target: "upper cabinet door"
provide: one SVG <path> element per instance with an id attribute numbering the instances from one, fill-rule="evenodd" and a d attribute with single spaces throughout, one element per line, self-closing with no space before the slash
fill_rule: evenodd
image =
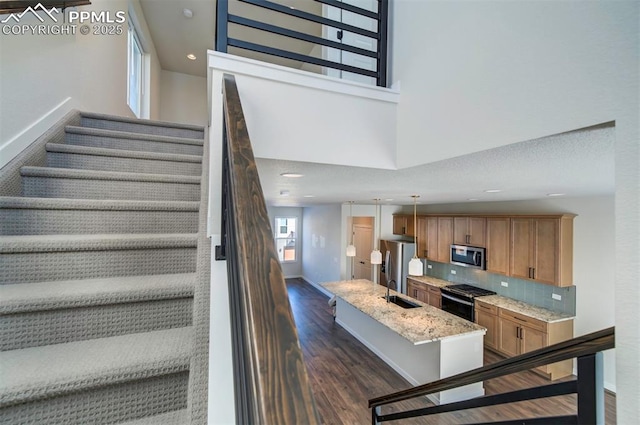
<path id="1" fill-rule="evenodd" d="M 510 275 L 516 277 L 524 279 L 531 279 L 531 267 L 530 263 L 532 239 L 532 220 L 528 218 L 511 218 L 511 230 Z"/>
<path id="2" fill-rule="evenodd" d="M 480 247 L 485 247 L 486 241 L 486 219 L 483 217 L 454 217 L 454 233 L 453 244 L 468 245 Z"/>
<path id="3" fill-rule="evenodd" d="M 426 217 L 427 225 L 427 248 L 426 246 L 427 251 L 426 255 L 427 259 L 434 261 L 438 261 L 438 217 Z"/>
<path id="4" fill-rule="evenodd" d="M 450 263 L 450 255 L 451 245 L 453 242 L 453 217 L 438 217 L 438 242 L 437 257 L 436 261 L 444 263 Z"/>
<path id="5" fill-rule="evenodd" d="M 393 234 L 400 235 L 405 235 L 407 228 L 407 217 L 404 215 L 398 215 L 394 214 L 393 217 Z"/>
<path id="6" fill-rule="evenodd" d="M 572 286 L 573 256 L 573 215 L 564 215 L 560 217 L 518 218 L 511 218 L 511 244 L 510 275 L 512 276 L 558 286 Z"/>
<path id="7" fill-rule="evenodd" d="M 423 216 L 417 218 L 417 234 L 416 232 L 417 242 L 416 253 L 418 257 L 423 258 L 427 258 L 427 235 L 428 237 L 427 230 L 427 218 Z"/>
<path id="8" fill-rule="evenodd" d="M 509 275 L 510 241 L 510 219 L 506 217 L 504 218 L 492 218 L 486 218 L 486 252 L 487 272 Z"/>

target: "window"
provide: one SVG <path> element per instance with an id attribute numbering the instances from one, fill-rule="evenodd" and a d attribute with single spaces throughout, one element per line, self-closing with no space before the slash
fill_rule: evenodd
<path id="1" fill-rule="evenodd" d="M 297 219 L 290 217 L 275 217 L 275 242 L 280 262 L 291 262 L 296 261 L 297 255 L 297 244 L 296 229 Z"/>
<path id="2" fill-rule="evenodd" d="M 144 53 L 138 36 L 134 26 L 130 26 L 128 33 L 128 105 L 137 117 L 141 119 L 142 108 L 143 88 L 144 66 Z"/>

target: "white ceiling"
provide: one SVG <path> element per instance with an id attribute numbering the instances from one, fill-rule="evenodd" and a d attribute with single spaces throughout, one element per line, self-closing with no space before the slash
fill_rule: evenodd
<path id="1" fill-rule="evenodd" d="M 373 199 L 380 198 L 385 204 L 412 205 L 411 194 L 418 194 L 422 204 L 543 199 L 550 193 L 563 193 L 566 197 L 594 196 L 614 193 L 614 132 L 611 124 L 515 144 L 415 167 L 395 171 L 265 159 L 258 159 L 258 169 L 267 203 L 276 206 L 309 206 L 318 204 L 341 203 L 352 200 L 358 203 L 374 203 Z M 280 175 L 286 172 L 304 173 L 303 178 L 285 178 Z M 500 193 L 485 193 L 486 189 L 502 189 Z M 287 190 L 291 193 L 286 197 L 280 195 L 280 190 Z M 311 194 L 314 198 L 304 198 Z"/>
<path id="2" fill-rule="evenodd" d="M 361 203 L 373 203 L 373 198 L 381 198 L 386 204 L 409 205 L 413 202 L 409 195 L 420 194 L 422 204 L 542 199 L 550 193 L 563 193 L 568 197 L 614 194 L 614 132 L 610 125 L 520 143 L 411 168 L 394 171 L 266 159 L 258 159 L 258 167 L 267 204 L 279 206 L 304 206 L 345 202 L 351 200 Z M 177 72 L 206 77 L 206 50 L 214 47 L 215 25 L 215 0 L 140 0 L 141 5 L 163 69 Z M 259 12 L 269 22 L 317 34 L 320 26 L 303 28 L 296 24 L 280 22 L 280 16 Z M 280 3 L 301 9 L 317 8 L 319 3 L 306 0 L 276 0 Z M 272 62 L 287 66 L 300 66 L 290 61 L 278 60 L 245 52 L 234 52 L 243 56 Z M 286 47 L 308 55 L 311 46 L 305 43 L 293 42 Z M 301 172 L 305 177 L 295 179 L 280 177 L 283 172 Z M 193 17 L 189 20 L 182 15 L 184 7 L 193 11 Z M 258 41 L 268 44 L 274 41 L 263 35 Z M 197 55 L 196 62 L 186 59 L 188 52 Z M 488 189 L 502 189 L 501 193 L 484 193 Z M 280 196 L 281 189 L 290 191 L 289 197 Z M 244 36 L 251 38 L 261 36 L 247 31 Z M 230 9 L 235 10 L 244 6 L 231 4 Z M 314 195 L 310 199 L 303 195 Z"/>
<path id="3" fill-rule="evenodd" d="M 216 0 L 139 0 L 158 55 L 162 69 L 196 76 L 207 77 L 206 50 L 214 50 L 216 10 Z M 229 9 L 231 13 L 317 36 L 321 35 L 321 25 L 294 18 L 264 9 L 230 0 Z M 229 25 L 229 36 L 270 46 L 274 46 L 307 55 L 314 46 L 308 43 L 234 25 Z M 271 56 L 230 48 L 229 53 L 290 67 L 301 68 L 301 63 Z M 309 0 L 274 0 L 279 4 L 321 15 L 321 3 Z M 183 13 L 184 8 L 191 10 L 193 14 L 192 18 L 186 18 Z M 194 61 L 186 58 L 191 52 L 198 58 Z"/>

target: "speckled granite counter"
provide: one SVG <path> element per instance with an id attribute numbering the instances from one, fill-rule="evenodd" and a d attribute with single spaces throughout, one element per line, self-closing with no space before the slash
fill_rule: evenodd
<path id="1" fill-rule="evenodd" d="M 572 316 L 529 304 L 524 302 L 498 295 L 491 295 L 477 298 L 477 300 L 505 309 L 531 317 L 544 322 L 551 323 L 574 319 L 574 316 Z"/>
<path id="2" fill-rule="evenodd" d="M 411 299 L 422 307 L 406 309 L 385 301 L 386 288 L 367 280 L 353 280 L 322 284 L 326 289 L 336 295 L 336 322 L 371 350 L 413 385 L 423 384 L 481 367 L 483 363 L 483 342 L 486 329 L 436 308 Z M 455 402 L 484 395 L 483 383 L 479 382 L 453 389 L 443 391 L 427 396 L 436 404 Z M 389 292 L 394 295 L 398 295 L 394 290 Z M 400 298 L 409 298 L 401 294 Z"/>
<path id="3" fill-rule="evenodd" d="M 410 279 L 415 280 L 417 281 L 440 288 L 441 288 L 454 284 L 454 283 L 448 281 L 433 277 L 427 276 L 411 276 L 407 278 Z"/>
<path id="4" fill-rule="evenodd" d="M 482 327 L 436 308 L 425 304 L 404 295 L 399 295 L 423 306 L 419 308 L 405 309 L 394 304 L 388 303 L 382 298 L 387 293 L 385 288 L 367 280 L 353 280 L 327 283 L 323 284 L 326 289 L 364 313 L 408 340 L 413 344 L 417 345 L 462 335 L 475 333 L 482 334 L 486 333 L 486 328 Z M 391 294 L 396 295 L 396 291 L 390 291 Z"/>

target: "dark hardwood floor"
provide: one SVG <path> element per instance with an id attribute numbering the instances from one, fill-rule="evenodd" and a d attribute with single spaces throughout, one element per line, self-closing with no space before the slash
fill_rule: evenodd
<path id="1" fill-rule="evenodd" d="M 410 384 L 333 320 L 327 297 L 302 279 L 287 279 L 288 292 L 313 392 L 322 423 L 334 425 L 345 424 L 371 424 L 371 413 L 367 406 L 370 398 L 409 388 Z M 562 396 L 551 398 L 421 417 L 408 420 L 387 422 L 391 424 L 440 424 L 445 425 L 481 422 L 493 422 L 530 417 L 555 416 L 574 414 L 576 410 L 575 396 Z M 546 379 L 532 372 L 523 372 L 483 382 L 486 394 L 494 394 L 550 383 Z M 399 403 L 384 408 L 383 412 L 403 410 L 434 405 L 424 397 Z M 605 424 L 615 424 L 615 396 L 607 393 L 605 397 L 606 411 Z M 497 355 L 485 349 L 485 365 L 502 359 Z"/>

